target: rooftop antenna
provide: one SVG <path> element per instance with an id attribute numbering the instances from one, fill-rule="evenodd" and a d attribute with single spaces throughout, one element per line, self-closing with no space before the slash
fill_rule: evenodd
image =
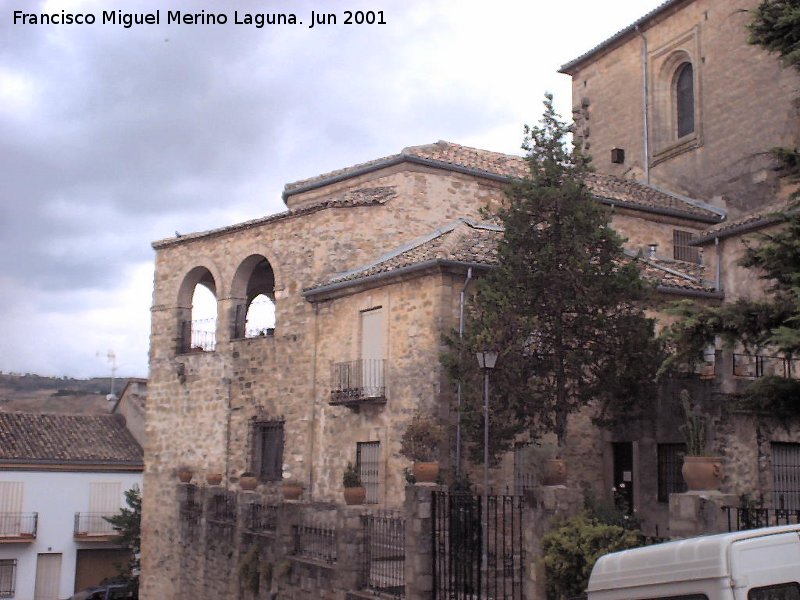
<path id="1" fill-rule="evenodd" d="M 106 358 L 111 366 L 111 379 L 110 392 L 105 398 L 110 402 L 116 401 L 117 397 L 115 394 L 115 374 L 117 369 L 116 362 L 116 355 L 113 349 L 109 349 L 106 354 Z M 98 351 L 95 355 L 99 357 L 102 354 Z"/>

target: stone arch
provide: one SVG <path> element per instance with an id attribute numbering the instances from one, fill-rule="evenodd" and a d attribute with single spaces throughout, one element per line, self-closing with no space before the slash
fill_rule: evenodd
<path id="1" fill-rule="evenodd" d="M 233 325 L 232 338 L 237 339 L 248 337 L 270 336 L 274 333 L 277 309 L 275 293 L 276 285 L 276 279 L 275 272 L 270 261 L 263 254 L 252 254 L 243 260 L 237 269 L 232 281 L 231 296 L 234 312 L 232 321 Z"/>
<path id="2" fill-rule="evenodd" d="M 689 36 L 674 45 L 660 56 L 654 78 L 654 119 L 653 128 L 655 148 L 655 161 L 668 158 L 678 153 L 698 146 L 701 141 L 699 133 L 701 122 L 699 77 L 698 64 L 692 48 L 693 37 Z"/>
<path id="3" fill-rule="evenodd" d="M 195 351 L 214 351 L 216 343 L 217 304 L 217 281 L 209 268 L 205 266 L 195 266 L 187 272 L 178 290 L 177 301 L 178 353 L 185 353 Z M 199 297 L 198 292 L 204 290 L 209 291 L 213 299 L 213 307 L 210 315 L 197 315 L 194 307 L 195 299 Z"/>

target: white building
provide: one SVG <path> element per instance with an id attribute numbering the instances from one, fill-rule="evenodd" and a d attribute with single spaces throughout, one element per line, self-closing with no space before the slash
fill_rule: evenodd
<path id="1" fill-rule="evenodd" d="M 76 591 L 98 583 L 104 578 L 118 574 L 116 565 L 126 563 L 129 555 L 114 540 L 114 531 L 103 517 L 115 514 L 125 505 L 124 492 L 134 486 L 142 486 L 142 449 L 125 426 L 124 419 L 111 415 L 80 415 L 0 413 L 0 598 L 13 598 L 17 600 L 55 600 L 69 597 Z"/>

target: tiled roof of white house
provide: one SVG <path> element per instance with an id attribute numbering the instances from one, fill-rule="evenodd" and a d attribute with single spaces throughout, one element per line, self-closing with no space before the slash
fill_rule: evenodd
<path id="1" fill-rule="evenodd" d="M 124 420 L 113 415 L 73 415 L 0 412 L 0 462 L 5 464 L 14 463 L 48 465 L 95 464 L 135 467 L 141 468 L 143 464 L 143 450 L 125 426 Z"/>

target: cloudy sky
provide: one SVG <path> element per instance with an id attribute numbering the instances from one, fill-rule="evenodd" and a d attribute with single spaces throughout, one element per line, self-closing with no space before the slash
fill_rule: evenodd
<path id="1" fill-rule="evenodd" d="M 660 4 L 662 0 L 491 0 L 121 0 L 0 0 L 0 370 L 83 377 L 109 374 L 106 352 L 115 351 L 120 376 L 146 376 L 153 266 L 151 241 L 186 232 L 208 229 L 281 211 L 283 184 L 441 139 L 498 151 L 519 153 L 523 124 L 537 121 L 544 91 L 553 91 L 561 114 L 570 114 L 569 77 L 555 73 L 560 67 Z M 94 14 L 94 25 L 51 25 L 14 22 L 15 9 L 27 13 Z M 292 12 L 305 24 L 258 27 L 234 23 L 234 13 Z M 125 26 L 102 22 L 103 10 L 142 13 L 160 11 L 160 24 Z M 225 13 L 228 24 L 166 24 L 167 11 Z M 386 25 L 342 25 L 344 10 L 382 11 Z M 308 28 L 311 11 L 339 14 L 339 24 Z"/>

